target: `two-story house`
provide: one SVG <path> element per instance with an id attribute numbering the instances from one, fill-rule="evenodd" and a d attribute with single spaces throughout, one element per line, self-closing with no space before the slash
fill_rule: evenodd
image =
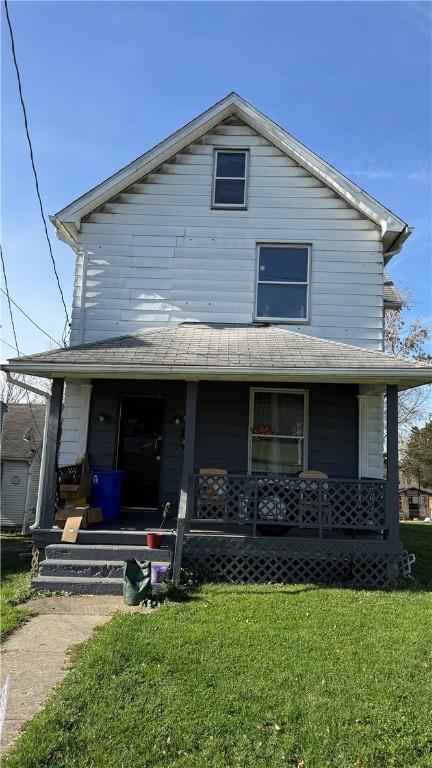
<path id="1" fill-rule="evenodd" d="M 137 555 L 146 556 L 144 531 L 155 527 L 155 512 L 167 501 L 177 518 L 177 536 L 165 538 L 175 549 L 174 576 L 182 565 L 212 576 L 239 581 L 335 580 L 381 587 L 395 582 L 402 550 L 398 533 L 397 391 L 432 381 L 430 367 L 383 353 L 383 318 L 386 307 L 400 307 L 400 299 L 384 268 L 411 233 L 407 224 L 235 93 L 231 94 L 51 218 L 58 234 L 76 253 L 76 266 L 70 347 L 12 360 L 9 370 L 53 379 L 47 426 L 39 514 L 34 536 L 40 546 L 55 545 L 53 560 L 61 560 L 60 532 L 53 528 L 56 466 L 72 464 L 88 454 L 91 469 L 123 469 L 122 516 L 118 525 L 79 532 L 77 557 L 90 560 L 94 545 L 109 547 L 130 546 Z M 69 589 L 95 590 L 97 570 L 72 570 L 73 556 L 69 550 Z M 48 562 L 37 583 L 59 588 Z M 99 589 L 120 589 L 119 570 L 115 570 Z M 384 478 L 384 395 L 386 399 L 387 470 Z"/>

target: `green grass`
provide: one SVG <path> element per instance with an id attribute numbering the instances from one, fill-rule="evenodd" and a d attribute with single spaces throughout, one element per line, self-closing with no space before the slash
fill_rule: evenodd
<path id="1" fill-rule="evenodd" d="M 417 588 L 385 593 L 300 586 L 288 587 L 207 585 L 195 593 L 189 602 L 165 605 L 151 614 L 119 614 L 75 654 L 76 664 L 42 713 L 33 721 L 4 766 L 8 768 L 244 768 L 292 768 L 302 761 L 307 768 L 432 768 L 432 741 L 430 723 L 430 688 L 432 665 L 430 645 L 431 595 L 417 583 Z M 430 553 L 432 525 L 402 526 L 406 548 L 417 553 L 416 576 L 426 587 L 431 584 L 432 564 Z"/>
<path id="2" fill-rule="evenodd" d="M 7 549 L 2 547 L 1 568 L 0 603 L 1 623 L 1 641 L 8 635 L 28 617 L 28 611 L 21 606 L 12 604 L 11 601 L 16 602 L 25 601 L 30 595 L 30 558 L 21 558 L 15 553 L 8 553 Z"/>
<path id="3" fill-rule="evenodd" d="M 401 539 L 408 552 L 413 552 L 416 556 L 416 560 L 412 572 L 413 577 L 417 579 L 421 584 L 432 589 L 432 523 L 406 522 L 400 524 Z"/>

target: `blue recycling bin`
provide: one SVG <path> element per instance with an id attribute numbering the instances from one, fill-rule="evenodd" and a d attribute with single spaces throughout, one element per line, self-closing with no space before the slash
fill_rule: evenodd
<path id="1" fill-rule="evenodd" d="M 101 507 L 104 522 L 112 522 L 118 520 L 121 500 L 122 482 L 125 471 L 107 471 L 94 471 L 93 475 L 91 503 L 93 507 Z"/>

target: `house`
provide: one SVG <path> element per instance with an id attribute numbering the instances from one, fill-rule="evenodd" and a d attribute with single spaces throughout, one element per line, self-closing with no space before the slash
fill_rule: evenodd
<path id="1" fill-rule="evenodd" d="M 36 585 L 82 591 L 120 591 L 120 567 L 100 568 L 104 558 L 110 565 L 126 553 L 147 557 L 144 532 L 155 527 L 155 513 L 167 501 L 174 515 L 175 535 L 166 531 L 164 558 L 173 557 L 174 578 L 178 579 L 181 567 L 232 581 L 338 581 L 381 587 L 396 582 L 402 549 L 398 531 L 398 391 L 432 381 L 428 365 L 383 354 L 383 314 L 402 303 L 385 267 L 411 233 L 407 224 L 234 92 L 50 218 L 59 236 L 75 252 L 76 264 L 70 347 L 10 360 L 6 370 L 52 379 L 41 504 L 33 541 L 47 553 Z M 120 525 L 80 531 L 75 547 L 59 546 L 60 532 L 53 527 L 57 465 L 71 465 L 87 453 L 92 469 L 121 469 L 125 471 Z M 383 467 L 383 397 L 387 397 L 387 477 Z"/>
<path id="2" fill-rule="evenodd" d="M 2 404 L 1 455 L 1 497 L 0 524 L 1 528 L 12 528 L 26 532 L 35 519 L 44 428 L 46 406 L 39 404 Z"/>
<path id="3" fill-rule="evenodd" d="M 401 485 L 399 489 L 400 509 L 400 519 L 405 520 L 418 518 L 423 519 L 432 517 L 432 490 L 418 485 Z"/>

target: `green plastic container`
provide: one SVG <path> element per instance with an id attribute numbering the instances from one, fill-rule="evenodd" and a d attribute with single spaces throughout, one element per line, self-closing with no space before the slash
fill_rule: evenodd
<path id="1" fill-rule="evenodd" d="M 147 561 L 139 563 L 136 559 L 131 559 L 124 562 L 123 571 L 123 598 L 125 604 L 133 606 L 138 605 L 145 600 L 150 598 L 152 593 L 151 578 L 151 573 L 150 562 Z"/>

